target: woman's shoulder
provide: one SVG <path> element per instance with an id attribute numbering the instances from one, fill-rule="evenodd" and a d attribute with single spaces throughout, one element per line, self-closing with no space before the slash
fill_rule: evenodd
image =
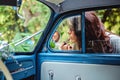
<path id="1" fill-rule="evenodd" d="M 111 38 L 109 39 L 113 38 L 111 39 L 120 39 L 120 36 L 115 34 L 111 32 L 106 31 L 105 34 Z"/>
<path id="2" fill-rule="evenodd" d="M 115 34 L 110 32 L 106 32 L 106 33 L 109 37 L 110 38 L 110 42 L 112 46 L 114 49 L 114 51 L 112 52 L 119 53 L 120 53 L 120 36 L 119 36 Z"/>

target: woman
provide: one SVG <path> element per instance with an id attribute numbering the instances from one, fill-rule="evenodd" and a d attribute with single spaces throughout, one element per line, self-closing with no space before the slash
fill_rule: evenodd
<path id="1" fill-rule="evenodd" d="M 85 32 L 86 38 L 86 52 L 89 53 L 112 53 L 113 50 L 111 46 L 109 36 L 108 37 L 105 33 L 105 30 L 103 25 L 99 18 L 96 16 L 95 12 L 91 11 L 87 12 L 85 14 L 85 28 L 86 32 L 85 30 L 86 34 Z M 76 45 L 79 50 L 80 50 L 81 46 L 81 35 L 80 24 L 81 20 L 80 22 L 80 17 L 74 17 L 69 20 L 70 27 L 70 31 L 69 36 L 70 34 L 70 40 L 76 43 L 78 44 Z"/>
<path id="2" fill-rule="evenodd" d="M 80 18 L 81 20 L 80 16 L 78 16 L 74 17 L 76 16 L 69 18 L 68 21 L 69 29 L 68 33 L 69 35 L 69 39 L 68 39 L 73 45 L 68 44 L 64 42 L 61 47 L 62 50 L 80 50 L 81 48 L 81 35 L 80 37 L 81 33 L 81 23 L 79 22 L 81 22 Z M 79 31 L 78 29 L 79 27 Z"/>
<path id="3" fill-rule="evenodd" d="M 85 23 L 86 37 L 86 50 L 87 52 L 96 53 L 112 53 L 113 49 L 110 43 L 110 38 L 109 37 L 105 32 L 104 26 L 103 25 L 99 18 L 96 16 L 95 12 L 91 11 L 90 12 L 86 12 L 85 15 Z"/>

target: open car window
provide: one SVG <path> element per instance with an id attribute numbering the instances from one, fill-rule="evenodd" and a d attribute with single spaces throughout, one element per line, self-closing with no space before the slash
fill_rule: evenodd
<path id="1" fill-rule="evenodd" d="M 83 44 L 85 47 L 85 52 L 82 53 L 85 54 L 83 53 L 92 54 L 102 54 L 106 53 L 107 54 L 116 53 L 120 53 L 120 19 L 120 8 L 110 8 L 108 9 L 103 9 L 91 11 L 86 11 L 85 13 L 85 17 L 84 15 L 78 16 L 71 16 L 64 19 L 61 22 L 57 27 L 57 28 L 51 37 L 49 44 L 51 50 L 56 51 L 67 51 L 68 53 L 72 51 L 79 51 L 83 50 L 82 47 Z M 85 18 L 84 22 L 85 26 L 83 24 L 82 26 L 81 20 L 82 22 L 81 16 L 84 16 Z M 80 31 L 83 31 L 80 29 L 84 26 L 85 28 L 85 34 Z M 82 43 L 82 39 L 84 35 L 85 35 L 85 43 Z M 80 51 L 79 53 L 81 53 Z"/>
<path id="2" fill-rule="evenodd" d="M 120 8 L 108 8 L 110 9 L 95 10 L 97 11 L 92 12 L 94 11 L 85 12 L 86 14 L 85 18 L 87 18 L 85 24 L 86 29 L 85 27 L 86 32 L 85 30 L 86 42 L 86 52 L 89 53 L 109 53 L 107 54 L 116 53 L 120 53 Z M 93 13 L 95 12 L 95 14 Z M 96 14 L 96 16 L 94 15 Z"/>
<path id="3" fill-rule="evenodd" d="M 53 34 L 50 41 L 49 45 L 52 50 L 59 51 L 80 51 L 81 49 L 81 42 L 77 43 L 79 42 L 76 41 L 81 40 L 81 15 L 74 15 L 76 16 L 71 16 L 64 19 L 63 20 L 57 27 L 57 28 Z M 73 32 L 74 28 L 72 27 L 76 26 L 76 30 L 78 33 Z M 78 34 L 79 35 L 79 39 L 74 36 L 76 34 Z M 75 20 L 75 21 L 72 20 L 76 19 Z"/>
<path id="4" fill-rule="evenodd" d="M 24 0 L 20 6 L 21 7 L 6 6 L 0 5 L 0 47 L 1 49 L 4 45 L 9 44 L 10 44 L 10 47 L 14 49 L 15 52 L 32 52 L 37 44 L 39 39 L 40 39 L 41 35 L 45 28 L 49 20 L 51 13 L 50 9 L 47 6 L 40 2 L 36 0 L 32 0 L 28 1 L 29 0 Z"/>

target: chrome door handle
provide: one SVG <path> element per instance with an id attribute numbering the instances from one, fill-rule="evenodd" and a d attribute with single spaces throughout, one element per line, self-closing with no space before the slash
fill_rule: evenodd
<path id="1" fill-rule="evenodd" d="M 81 80 L 81 77 L 77 75 L 75 78 L 75 80 Z"/>
<path id="2" fill-rule="evenodd" d="M 49 80 L 53 80 L 54 72 L 51 70 L 50 69 L 48 73 L 49 75 Z"/>

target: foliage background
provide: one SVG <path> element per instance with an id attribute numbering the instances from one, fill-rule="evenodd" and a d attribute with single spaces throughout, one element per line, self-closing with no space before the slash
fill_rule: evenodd
<path id="1" fill-rule="evenodd" d="M 104 25 L 106 30 L 110 31 L 120 36 L 120 8 L 114 8 L 110 9 L 100 10 L 96 11 L 96 12 L 101 19 Z"/>
<path id="2" fill-rule="evenodd" d="M 0 6 L 0 37 L 1 35 L 0 40 L 1 42 L 5 41 L 5 42 L 9 43 L 13 42 L 18 41 L 26 37 L 28 37 L 37 32 L 40 30 L 44 30 L 44 28 L 45 28 L 50 17 L 50 15 L 51 13 L 49 8 L 43 4 L 35 0 L 23 0 L 22 5 L 18 8 L 10 6 Z M 39 35 L 35 36 L 29 40 L 26 41 L 18 46 L 15 47 L 13 44 L 12 46 L 15 50 L 17 52 L 29 52 L 33 51 L 41 35 L 40 33 Z M 26 24 L 25 25 L 26 18 L 26 14 L 28 19 L 29 16 L 30 18 Z M 20 18 L 18 15 L 18 14 L 24 18 L 25 19 Z M 25 7 L 25 9 L 27 10 L 23 11 Z M 37 13 L 37 16 L 34 15 Z M 26 25 L 28 26 L 25 26 Z"/>
<path id="3" fill-rule="evenodd" d="M 5 41 L 9 43 L 12 42 L 16 41 L 23 38 L 24 37 L 29 36 L 40 30 L 44 29 L 47 24 L 48 21 L 50 17 L 50 9 L 42 4 L 43 3 L 40 3 L 35 0 L 23 0 L 23 4 L 21 6 L 19 13 L 21 15 L 23 15 L 22 10 L 25 6 L 31 13 L 32 14 L 33 14 L 37 12 L 40 12 L 40 16 L 34 17 L 30 20 L 29 21 L 27 27 L 24 26 L 24 20 L 20 19 L 17 15 L 16 10 L 13 9 L 13 7 L 7 6 L 0 6 L 0 34 L 1 38 L 0 36 L 0 41 Z M 101 19 L 104 24 L 105 28 L 106 29 L 118 35 L 120 35 L 120 8 L 114 8 L 112 9 L 100 10 L 96 11 L 96 12 Z M 33 38 L 29 41 L 28 41 L 23 44 L 22 44 L 17 47 L 14 47 L 17 49 L 14 51 L 22 52 L 20 51 L 25 52 L 31 52 L 34 48 L 38 41 L 40 37 L 40 35 L 37 36 Z M 64 35 L 64 31 L 66 31 L 67 30 L 62 28 L 59 30 L 63 30 L 63 32 L 61 32 L 62 38 L 63 36 L 64 41 L 68 41 L 67 40 L 65 37 L 69 35 L 65 34 Z M 34 47 L 30 48 L 31 45 L 28 43 L 32 43 L 30 41 L 36 42 L 34 43 Z M 65 21 L 65 23 L 60 26 L 67 26 Z"/>

